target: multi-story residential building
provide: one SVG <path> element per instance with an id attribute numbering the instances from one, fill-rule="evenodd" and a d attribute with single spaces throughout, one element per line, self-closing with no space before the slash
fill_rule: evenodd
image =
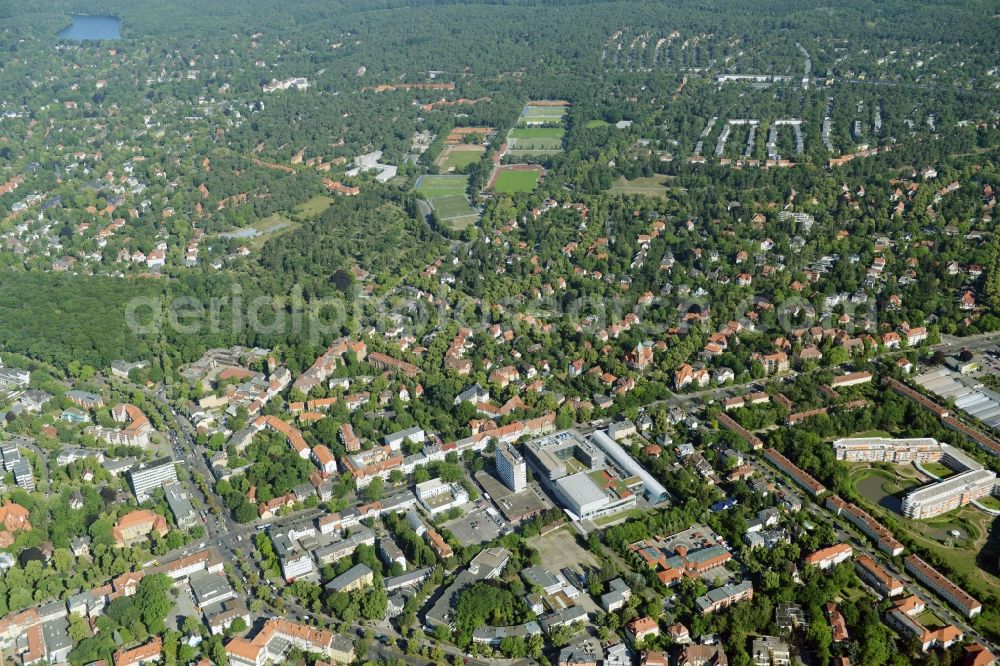
<path id="1" fill-rule="evenodd" d="M 113 654 L 114 666 L 138 666 L 160 660 L 162 652 L 162 640 L 158 635 L 150 641 L 142 645 L 129 649 L 119 649 Z"/>
<path id="2" fill-rule="evenodd" d="M 919 519 L 930 518 L 947 512 L 993 493 L 997 485 L 996 473 L 988 470 L 980 469 L 967 471 L 909 492 L 903 499 L 903 513 L 906 517 Z"/>
<path id="3" fill-rule="evenodd" d="M 337 471 L 337 466 L 335 458 L 327 446 L 320 444 L 312 449 L 311 456 L 314 462 L 323 474 L 335 474 Z"/>
<path id="4" fill-rule="evenodd" d="M 615 578 L 609 582 L 609 591 L 602 595 L 600 601 L 601 607 L 607 612 L 612 612 L 624 607 L 632 595 L 631 589 L 622 578 Z"/>
<path id="5" fill-rule="evenodd" d="M 607 433 L 610 438 L 617 441 L 635 435 L 637 431 L 635 423 L 627 418 L 623 420 L 614 422 L 607 427 Z"/>
<path id="6" fill-rule="evenodd" d="M 390 567 L 394 564 L 399 564 L 404 572 L 407 570 L 407 562 L 404 554 L 402 550 L 390 536 L 384 536 L 378 540 L 377 547 L 378 554 L 386 566 Z"/>
<path id="7" fill-rule="evenodd" d="M 517 494 L 527 488 L 527 471 L 524 457 L 509 443 L 502 443 L 496 446 L 496 465 L 498 474 L 505 485 Z"/>
<path id="8" fill-rule="evenodd" d="M 703 596 L 698 597 L 695 601 L 695 606 L 702 615 L 706 615 L 728 607 L 739 601 L 753 599 L 753 587 L 751 581 L 745 580 L 735 584 L 728 584 L 711 590 Z"/>
<path id="9" fill-rule="evenodd" d="M 366 587 L 372 584 L 374 575 L 372 569 L 363 564 L 358 564 L 330 581 L 324 586 L 327 590 L 340 593 L 348 592 Z"/>
<path id="10" fill-rule="evenodd" d="M 728 658 L 721 645 L 698 645 L 686 645 L 677 656 L 677 666 L 729 666 Z M 646 661 L 644 657 L 643 666 L 653 666 L 659 662 L 651 660 Z M 669 663 L 664 655 L 662 663 L 665 666 Z M 664 653 L 656 653 L 662 655 Z"/>
<path id="11" fill-rule="evenodd" d="M 982 604 L 916 555 L 911 554 L 904 559 L 904 566 L 907 571 L 967 617 L 971 618 L 979 614 L 982 609 Z"/>
<path id="12" fill-rule="evenodd" d="M 353 529 L 350 534 L 341 539 L 315 549 L 313 554 L 317 562 L 321 565 L 331 564 L 344 558 L 349 557 L 362 545 L 375 546 L 375 533 L 369 528 L 362 525 Z"/>
<path id="13" fill-rule="evenodd" d="M 904 587 L 902 580 L 895 577 L 882 567 L 871 557 L 863 553 L 856 556 L 855 561 L 855 569 L 860 579 L 884 597 L 892 597 L 903 593 Z"/>
<path id="14" fill-rule="evenodd" d="M 114 445 L 123 445 L 144 447 L 149 445 L 149 434 L 153 429 L 149 420 L 139 408 L 134 405 L 125 403 L 119 404 L 112 408 L 111 414 L 114 420 L 120 423 L 127 423 L 125 427 L 120 429 L 97 426 L 90 426 L 85 432 Z"/>
<path id="15" fill-rule="evenodd" d="M 308 444 L 305 440 L 300 430 L 288 423 L 272 415 L 261 416 L 254 420 L 254 426 L 259 429 L 266 429 L 283 435 L 291 448 L 295 450 L 299 457 L 306 459 L 310 458 L 312 452 Z"/>
<path id="16" fill-rule="evenodd" d="M 813 497 L 817 497 L 825 493 L 828 490 L 813 477 L 801 469 L 779 452 L 773 448 L 764 450 L 764 455 L 766 459 L 791 477 L 795 483 L 810 493 Z"/>
<path id="17" fill-rule="evenodd" d="M 171 458 L 165 457 L 146 463 L 140 464 L 129 469 L 126 475 L 129 485 L 137 501 L 141 503 L 150 497 L 155 489 L 171 483 L 177 483 L 178 479 L 174 462 Z"/>
<path id="18" fill-rule="evenodd" d="M 788 643 L 784 640 L 778 637 L 770 636 L 762 636 L 752 640 L 751 656 L 754 666 L 786 666 L 791 663 L 790 648 Z"/>
<path id="19" fill-rule="evenodd" d="M 332 374 L 338 365 L 345 362 L 344 356 L 349 352 L 353 354 L 357 361 L 364 361 L 367 354 L 367 348 L 364 342 L 360 342 L 344 339 L 337 341 L 315 360 L 312 366 L 298 377 L 292 386 L 305 394 L 325 380 Z"/>
<path id="20" fill-rule="evenodd" d="M 0 386 L 11 388 L 23 388 L 28 386 L 30 382 L 30 371 L 17 368 L 5 368 L 0 365 Z"/>
<path id="21" fill-rule="evenodd" d="M 823 569 L 828 569 L 851 558 L 853 554 L 853 550 L 851 546 L 845 543 L 841 543 L 830 547 L 819 550 L 809 555 L 804 558 L 805 563 Z"/>
<path id="22" fill-rule="evenodd" d="M 872 375 L 870 372 L 862 371 L 834 377 L 829 386 L 834 389 L 852 386 L 870 382 L 872 379 Z"/>
<path id="23" fill-rule="evenodd" d="M 651 617 L 645 616 L 633 620 L 626 624 L 625 629 L 626 635 L 633 644 L 652 638 L 659 636 L 660 632 L 657 621 Z"/>
<path id="24" fill-rule="evenodd" d="M 421 427 L 412 427 L 384 436 L 383 443 L 394 451 L 399 451 L 403 443 L 407 441 L 417 444 L 423 444 L 426 440 L 426 433 Z"/>
<path id="25" fill-rule="evenodd" d="M 939 443 L 934 438 L 914 438 L 904 439 L 873 437 L 866 438 L 845 438 L 834 441 L 833 446 L 837 459 L 849 462 L 880 462 L 900 464 L 906 464 L 914 462 L 936 462 L 941 459 L 943 452 Z"/>
<path id="26" fill-rule="evenodd" d="M 226 646 L 226 652 L 232 666 L 264 666 L 267 662 L 282 663 L 287 652 L 292 648 L 296 648 L 304 652 L 321 654 L 331 658 L 341 658 L 335 637 L 331 632 L 311 626 L 294 623 L 282 618 L 270 618 L 254 639 L 232 638 Z"/>
<path id="27" fill-rule="evenodd" d="M 903 544 L 896 539 L 891 531 L 876 520 L 870 515 L 855 505 L 846 501 L 835 495 L 830 495 L 826 501 L 826 507 L 837 515 L 843 517 L 864 533 L 875 541 L 879 550 L 893 556 L 901 555 L 904 549 Z"/>
<path id="28" fill-rule="evenodd" d="M 344 445 L 348 452 L 356 452 L 361 450 L 361 443 L 358 437 L 354 434 L 353 427 L 350 423 L 345 423 L 341 425 L 338 435 L 340 440 Z"/>
<path id="29" fill-rule="evenodd" d="M 931 630 L 924 626 L 919 618 L 925 609 L 925 603 L 915 594 L 898 602 L 886 615 L 887 623 L 904 636 L 916 639 L 924 652 L 934 647 L 946 648 L 963 638 L 963 634 L 956 626 L 948 625 Z"/>
<path id="30" fill-rule="evenodd" d="M 762 365 L 766 374 L 768 375 L 787 371 L 789 367 L 788 355 L 780 350 L 771 354 L 764 355 L 758 354 L 752 354 L 751 360 L 759 361 Z"/>
<path id="31" fill-rule="evenodd" d="M 365 487 L 377 476 L 387 478 L 391 470 L 401 466 L 404 460 L 402 455 L 391 450 L 390 446 L 383 446 L 342 457 L 343 467 L 354 477 L 358 487 Z"/>
<path id="32" fill-rule="evenodd" d="M 27 459 L 21 458 L 12 465 L 10 471 L 13 473 L 16 485 L 20 488 L 30 492 L 35 490 L 35 483 L 31 465 Z"/>
<path id="33" fill-rule="evenodd" d="M 410 363 L 396 359 L 380 352 L 372 352 L 368 357 L 368 363 L 377 369 L 400 373 L 411 378 L 418 376 L 421 372 L 420 368 Z"/>

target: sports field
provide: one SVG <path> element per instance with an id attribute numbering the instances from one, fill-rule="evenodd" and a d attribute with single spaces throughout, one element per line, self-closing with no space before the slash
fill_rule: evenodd
<path id="1" fill-rule="evenodd" d="M 562 118 L 567 112 L 567 108 L 560 106 L 534 106 L 529 104 L 525 106 L 519 119 L 519 125 L 525 125 L 561 122 Z"/>
<path id="2" fill-rule="evenodd" d="M 525 156 L 530 155 L 541 155 L 561 151 L 565 129 L 561 127 L 519 127 L 513 129 L 509 132 L 507 142 L 509 147 L 508 154 Z"/>
<path id="3" fill-rule="evenodd" d="M 561 127 L 521 127 L 510 130 L 509 138 L 518 139 L 530 140 L 539 139 L 562 139 L 565 134 L 565 129 Z"/>
<path id="4" fill-rule="evenodd" d="M 484 147 L 478 145 L 466 144 L 451 146 L 446 146 L 438 157 L 435 162 L 441 169 L 447 171 L 461 169 L 480 160 L 485 151 Z"/>
<path id="5" fill-rule="evenodd" d="M 447 221 L 456 218 L 472 216 L 476 216 L 476 212 L 470 205 L 465 195 L 450 195 L 435 197 L 429 200 L 432 207 L 442 221 Z"/>
<path id="6" fill-rule="evenodd" d="M 424 198 L 430 200 L 430 198 L 453 195 L 464 195 L 468 185 L 468 176 L 460 175 L 423 175 L 418 178 L 415 188 L 418 193 Z"/>
<path id="7" fill-rule="evenodd" d="M 495 191 L 502 193 L 531 192 L 536 188 L 541 174 L 536 170 L 501 170 L 497 175 L 494 187 Z"/>

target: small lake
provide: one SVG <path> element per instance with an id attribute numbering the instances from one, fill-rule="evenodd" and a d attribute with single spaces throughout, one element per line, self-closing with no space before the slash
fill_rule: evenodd
<path id="1" fill-rule="evenodd" d="M 108 40 L 116 40 L 121 38 L 120 28 L 122 23 L 119 18 L 112 16 L 78 15 L 72 15 L 73 23 L 58 34 L 58 38 L 78 41 L 91 40 L 97 41 Z"/>

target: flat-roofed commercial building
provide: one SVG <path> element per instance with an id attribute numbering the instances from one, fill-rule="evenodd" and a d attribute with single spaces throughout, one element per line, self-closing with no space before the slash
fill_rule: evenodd
<path id="1" fill-rule="evenodd" d="M 637 476 L 641 481 L 646 498 L 653 504 L 666 500 L 669 494 L 663 485 L 658 481 L 633 458 L 615 441 L 603 431 L 595 431 L 591 436 L 591 441 L 598 447 L 627 475 Z"/>
<path id="2" fill-rule="evenodd" d="M 904 517 L 920 519 L 937 516 L 991 494 L 997 486 L 996 474 L 988 470 L 981 469 L 964 472 L 910 492 L 904 498 L 902 506 Z"/>
<path id="3" fill-rule="evenodd" d="M 601 472 L 582 472 L 559 478 L 553 485 L 553 489 L 561 504 L 578 519 L 591 519 L 629 509 L 636 505 L 636 496 L 627 489 L 616 488 L 616 484 L 610 483 L 602 487 L 592 478 L 592 474 L 600 474 Z"/>
<path id="4" fill-rule="evenodd" d="M 544 481 L 554 481 L 572 473 L 573 469 L 579 469 L 581 465 L 592 468 L 603 466 L 603 456 L 599 450 L 578 433 L 570 430 L 556 433 L 535 439 L 527 443 L 526 449 L 534 466 Z M 573 460 L 579 461 L 580 465 L 574 465 Z"/>
<path id="5" fill-rule="evenodd" d="M 470 499 L 468 493 L 460 483 L 454 482 L 449 483 L 443 481 L 439 478 L 435 478 L 415 485 L 415 493 L 422 506 L 432 516 L 466 504 Z"/>
<path id="6" fill-rule="evenodd" d="M 198 521 L 197 513 L 192 504 L 187 490 L 179 483 L 168 483 L 164 488 L 166 500 L 177 525 L 181 529 L 193 527 Z"/>

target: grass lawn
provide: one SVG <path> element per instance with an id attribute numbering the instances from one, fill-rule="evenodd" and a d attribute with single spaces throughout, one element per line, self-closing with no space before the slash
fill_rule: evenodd
<path id="1" fill-rule="evenodd" d="M 933 630 L 947 626 L 947 624 L 939 618 L 931 611 L 928 610 L 918 616 L 916 619 L 928 629 L 933 631 Z"/>
<path id="2" fill-rule="evenodd" d="M 632 180 L 627 180 L 624 176 L 620 177 L 610 188 L 610 192 L 614 193 L 629 194 L 635 194 L 664 197 L 667 195 L 667 188 L 664 184 L 668 181 L 668 177 L 663 175 L 655 175 L 657 176 L 639 178 Z"/>
<path id="3" fill-rule="evenodd" d="M 509 134 L 510 139 L 562 139 L 565 134 L 565 129 L 561 127 L 527 127 L 512 129 Z"/>
<path id="4" fill-rule="evenodd" d="M 921 465 L 924 469 L 940 478 L 946 478 L 952 476 L 955 472 L 946 466 L 938 462 L 932 462 L 928 463 L 922 463 Z"/>
<path id="5" fill-rule="evenodd" d="M 479 161 L 486 150 L 481 146 L 458 146 L 454 147 L 448 146 L 441 154 L 435 162 L 441 168 L 445 170 L 453 169 L 458 170 L 475 163 Z"/>
<path id="6" fill-rule="evenodd" d="M 251 226 L 260 234 L 248 239 L 246 243 L 250 248 L 259 249 L 269 240 L 298 227 L 299 225 L 279 213 L 275 213 Z"/>
<path id="7" fill-rule="evenodd" d="M 323 195 L 317 195 L 304 202 L 295 208 L 293 212 L 297 215 L 307 219 L 313 218 L 317 216 L 327 209 L 334 202 L 331 197 Z"/>
<path id="8" fill-rule="evenodd" d="M 423 197 L 428 200 L 435 197 L 454 195 L 461 195 L 465 194 L 468 184 L 468 176 L 460 175 L 424 175 L 417 180 L 416 191 Z"/>
<path id="9" fill-rule="evenodd" d="M 630 519 L 636 519 L 642 517 L 644 511 L 635 507 L 625 512 L 617 513 L 599 517 L 592 520 L 595 525 L 599 527 L 603 527 L 609 524 L 615 523 Z"/>
<path id="10" fill-rule="evenodd" d="M 539 179 L 540 173 L 534 170 L 528 171 L 516 171 L 504 170 L 499 173 L 497 177 L 494 190 L 501 193 L 530 192 L 536 188 Z"/>
<path id="11" fill-rule="evenodd" d="M 869 596 L 869 592 L 860 587 L 853 586 L 846 589 L 842 592 L 844 599 L 855 603 Z"/>
<path id="12" fill-rule="evenodd" d="M 606 127 L 610 124 L 605 121 L 600 119 L 595 119 L 587 122 L 585 127 L 589 129 L 595 128 Z"/>
<path id="13" fill-rule="evenodd" d="M 991 495 L 989 495 L 978 500 L 979 503 L 988 508 L 995 510 L 1000 510 L 1000 499 L 997 498 Z"/>

